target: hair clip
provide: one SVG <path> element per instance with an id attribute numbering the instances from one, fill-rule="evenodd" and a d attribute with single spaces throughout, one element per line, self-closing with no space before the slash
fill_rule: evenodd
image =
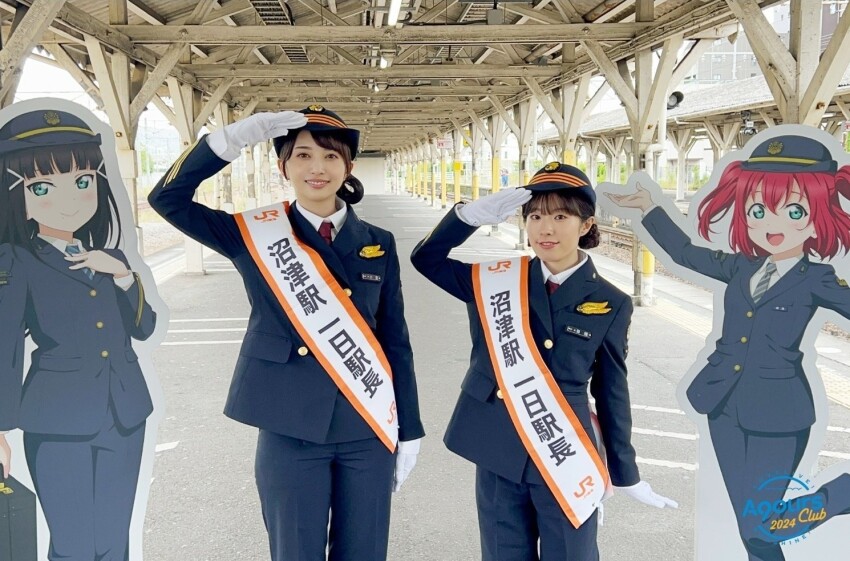
<path id="1" fill-rule="evenodd" d="M 97 169 L 97 174 L 101 175 L 104 179 L 108 180 L 108 178 L 105 172 L 101 170 L 105 169 L 105 162 L 106 161 L 102 160 Z"/>
<path id="2" fill-rule="evenodd" d="M 11 185 L 10 184 L 9 188 L 10 191 L 20 184 L 24 182 L 25 178 L 21 175 L 11 169 L 7 168 L 7 172 L 13 175 L 19 179 Z"/>

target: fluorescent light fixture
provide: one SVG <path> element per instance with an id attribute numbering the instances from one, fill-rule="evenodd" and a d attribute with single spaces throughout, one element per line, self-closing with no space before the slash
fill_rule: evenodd
<path id="1" fill-rule="evenodd" d="M 387 68 L 388 64 L 388 63 L 387 59 L 382 56 L 380 57 L 379 66 L 382 70 L 383 69 Z"/>
<path id="2" fill-rule="evenodd" d="M 387 19 L 387 23 L 389 26 L 393 26 L 397 24 L 400 10 L 401 0 L 391 0 L 388 14 Z"/>

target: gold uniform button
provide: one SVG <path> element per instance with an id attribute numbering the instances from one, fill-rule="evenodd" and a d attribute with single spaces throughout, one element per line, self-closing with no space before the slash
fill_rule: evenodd
<path id="1" fill-rule="evenodd" d="M 347 296 L 351 296 L 352 294 L 352 290 L 350 288 L 346 288 L 345 287 L 344 292 Z"/>
<path id="2" fill-rule="evenodd" d="M 746 336 L 744 336 L 740 338 L 741 343 L 747 343 L 748 339 Z"/>
<path id="3" fill-rule="evenodd" d="M 552 340 L 548 339 L 546 339 L 543 344 L 546 349 L 552 349 L 554 346 L 554 344 Z"/>
<path id="4" fill-rule="evenodd" d="M 496 397 L 501 400 L 505 398 L 503 398 L 503 394 L 500 388 L 496 393 Z"/>
<path id="5" fill-rule="evenodd" d="M 746 315 L 748 318 L 752 318 L 754 314 L 753 313 L 752 311 L 747 311 Z"/>
<path id="6" fill-rule="evenodd" d="M 101 357 L 106 358 L 109 356 L 109 352 L 105 350 L 104 349 L 101 353 Z"/>
<path id="7" fill-rule="evenodd" d="M 95 297 L 97 295 L 97 291 L 93 289 L 90 291 L 90 295 L 91 297 Z"/>
<path id="8" fill-rule="evenodd" d="M 736 364 L 735 366 L 734 364 L 734 371 L 736 372 L 740 372 L 742 368 L 741 365 Z"/>
<path id="9" fill-rule="evenodd" d="M 104 323 L 100 321 L 99 320 L 96 324 L 97 329 L 102 329 L 104 327 Z"/>
<path id="10" fill-rule="evenodd" d="M 307 347 L 306 346 L 303 346 L 299 347 L 297 352 L 302 357 L 307 355 L 309 351 Z"/>

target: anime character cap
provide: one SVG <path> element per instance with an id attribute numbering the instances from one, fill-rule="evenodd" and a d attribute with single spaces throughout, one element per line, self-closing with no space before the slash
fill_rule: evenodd
<path id="1" fill-rule="evenodd" d="M 13 118 L 0 129 L 0 155 L 37 148 L 49 146 L 66 145 L 89 143 L 101 144 L 101 136 L 93 131 L 82 119 L 68 112 L 56 110 L 44 110 L 25 113 Z"/>
<path id="2" fill-rule="evenodd" d="M 741 164 L 742 169 L 756 171 L 796 173 L 797 172 L 822 172 L 835 173 L 837 169 L 837 163 L 832 157 L 828 149 L 818 141 L 807 137 L 791 135 L 784 135 L 771 138 L 757 146 L 748 159 Z"/>
<path id="3" fill-rule="evenodd" d="M 307 117 L 307 124 L 303 127 L 289 131 L 286 135 L 274 138 L 273 142 L 276 154 L 279 154 L 285 139 L 296 137 L 301 131 L 320 132 L 336 132 L 349 147 L 352 160 L 356 157 L 358 149 L 360 132 L 356 129 L 349 128 L 339 115 L 319 105 L 312 105 L 299 111 Z"/>
<path id="4" fill-rule="evenodd" d="M 580 170 L 573 166 L 556 162 L 550 162 L 534 174 L 529 183 L 523 187 L 534 193 L 562 190 L 569 190 L 579 193 L 595 207 L 596 203 L 596 194 L 587 176 Z"/>

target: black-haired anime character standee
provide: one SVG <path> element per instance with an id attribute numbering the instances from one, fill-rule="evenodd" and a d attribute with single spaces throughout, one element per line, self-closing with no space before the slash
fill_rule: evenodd
<path id="1" fill-rule="evenodd" d="M 130 532 L 136 503 L 146 504 L 150 465 L 142 469 L 146 438 L 147 422 L 154 410 L 150 387 L 132 342 L 150 339 L 158 318 L 150 303 L 153 283 L 142 280 L 151 276 L 135 250 L 134 236 L 127 240 L 129 205 L 117 174 L 114 147 L 104 145 L 113 133 L 86 110 L 67 101 L 42 99 L 10 106 L 0 129 L 0 418 L 0 461 L 6 474 L 16 473 L 18 479 L 29 479 L 37 495 L 49 533 L 48 560 L 55 561 L 125 560 L 131 558 Z M 23 455 L 13 443 L 23 443 Z M 140 472 L 148 476 L 139 486 Z"/>
<path id="2" fill-rule="evenodd" d="M 634 174 L 627 187 L 610 184 L 600 185 L 612 213 L 631 218 L 635 231 L 677 274 L 715 290 L 715 327 L 700 358 L 680 385 L 680 401 L 696 420 L 703 435 L 700 451 L 714 454 L 721 479 L 701 473 L 698 483 L 697 559 L 776 561 L 790 560 L 795 543 L 805 542 L 806 558 L 833 559 L 840 544 L 817 528 L 835 517 L 850 512 L 850 477 L 841 466 L 812 477 L 827 421 L 826 397 L 815 362 L 814 340 L 829 311 L 844 326 L 850 325 L 850 288 L 845 280 L 850 264 L 850 165 L 837 142 L 821 130 L 797 125 L 785 125 L 769 129 L 719 163 L 709 183 L 694 196 L 687 221 L 646 174 Z M 729 539 L 717 539 L 721 520 L 729 520 L 729 507 L 718 501 L 720 486 L 724 487 L 745 554 Z M 714 473 L 713 461 L 700 461 L 700 472 Z"/>

